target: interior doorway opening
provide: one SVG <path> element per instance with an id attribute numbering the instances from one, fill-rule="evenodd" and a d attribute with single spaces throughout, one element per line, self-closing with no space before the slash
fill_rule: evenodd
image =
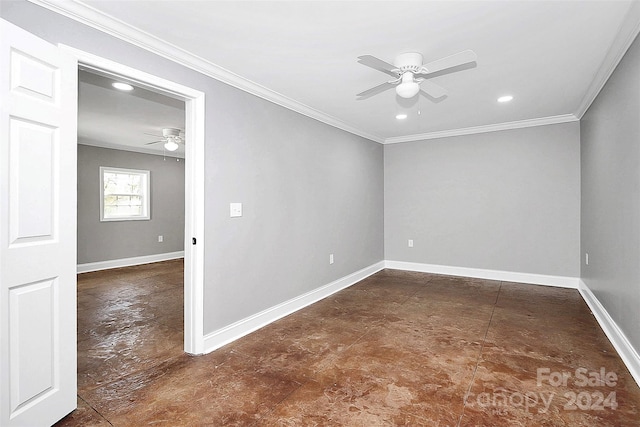
<path id="1" fill-rule="evenodd" d="M 63 50 L 74 56 L 78 62 L 78 68 L 106 77 L 116 79 L 155 93 L 183 102 L 185 106 L 184 137 L 184 156 L 185 160 L 184 183 L 184 271 L 183 275 L 184 291 L 184 339 L 183 348 L 185 352 L 192 354 L 204 354 L 203 318 L 204 220 L 204 145 L 205 97 L 204 93 L 191 88 L 124 65 L 66 46 L 60 46 Z"/>
<path id="2" fill-rule="evenodd" d="M 78 253 L 77 312 L 77 349 L 78 395 L 85 400 L 95 390 L 108 383 L 120 380 L 156 367 L 183 354 L 184 340 L 184 310 L 185 152 L 184 148 L 185 102 L 132 84 L 123 84 L 123 77 L 105 76 L 80 67 L 78 77 L 77 243 Z M 165 136 L 167 128 L 172 132 Z"/>

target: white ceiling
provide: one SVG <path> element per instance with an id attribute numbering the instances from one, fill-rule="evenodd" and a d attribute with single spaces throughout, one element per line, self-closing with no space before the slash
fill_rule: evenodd
<path id="1" fill-rule="evenodd" d="M 599 1 L 291 1 L 73 1 L 60 4 L 39 0 L 49 7 L 170 57 L 229 83 L 328 123 L 381 142 L 400 142 L 474 130 L 478 131 L 577 120 L 583 113 L 630 42 L 629 38 L 637 33 L 638 17 L 636 1 Z M 432 81 L 448 90 L 448 97 L 438 103 L 420 95 L 413 115 L 403 122 L 395 118 L 398 104 L 394 90 L 390 90 L 365 100 L 356 100 L 356 94 L 388 80 L 388 75 L 357 63 L 357 56 L 369 54 L 391 63 L 400 52 L 419 51 L 427 62 L 467 49 L 475 51 L 478 58 L 475 67 L 433 77 Z M 512 94 L 515 100 L 506 104 L 498 104 L 495 99 L 504 94 Z"/>
<path id="2" fill-rule="evenodd" d="M 79 70 L 78 108 L 78 142 L 82 144 L 154 154 L 163 154 L 173 157 L 184 157 L 184 146 L 180 145 L 177 151 L 171 152 L 164 150 L 164 142 L 152 143 L 162 140 L 162 128 L 175 128 L 184 130 L 185 118 L 185 102 L 138 87 L 130 92 L 123 92 L 113 88 L 114 79 L 85 70 Z"/>

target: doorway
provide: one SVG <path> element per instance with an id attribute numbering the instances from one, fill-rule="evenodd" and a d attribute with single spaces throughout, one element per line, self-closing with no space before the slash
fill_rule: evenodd
<path id="1" fill-rule="evenodd" d="M 67 46 L 61 46 L 62 50 L 74 56 L 80 68 L 102 75 L 125 81 L 136 86 L 185 102 L 184 146 L 185 152 L 185 192 L 184 213 L 185 217 L 184 244 L 184 351 L 191 354 L 204 354 L 203 317 L 204 219 L 204 136 L 205 102 L 204 93 L 193 89 L 123 65 Z"/>
<path id="2" fill-rule="evenodd" d="M 79 402 L 85 401 L 98 387 L 144 372 L 183 354 L 184 340 L 184 225 L 185 165 L 184 140 L 185 102 L 132 85 L 111 76 L 104 76 L 79 67 L 78 81 L 77 243 L 78 253 L 77 308 L 77 365 Z M 165 130 L 171 130 L 175 134 L 164 137 Z"/>
<path id="3" fill-rule="evenodd" d="M 3 297 L 0 349 L 3 362 L 0 375 L 12 381 L 3 381 L 1 419 L 3 425 L 46 425 L 72 411 L 76 404 L 76 217 L 77 149 L 76 141 L 77 101 L 77 75 L 79 65 L 126 78 L 133 82 L 172 94 L 185 102 L 185 137 L 188 162 L 185 169 L 185 236 L 184 301 L 184 351 L 194 354 L 203 353 L 204 134 L 204 93 L 60 44 L 56 46 L 4 20 L 0 20 L 0 45 L 2 114 L 0 118 L 4 135 L 0 150 L 2 182 L 12 184 L 0 186 L 2 229 L 0 255 L 3 266 L 0 283 Z"/>

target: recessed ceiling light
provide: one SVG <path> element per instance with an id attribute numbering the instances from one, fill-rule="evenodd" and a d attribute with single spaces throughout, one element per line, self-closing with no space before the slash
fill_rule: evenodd
<path id="1" fill-rule="evenodd" d="M 501 103 L 505 103 L 511 101 L 513 98 L 514 97 L 510 95 L 506 95 L 498 98 L 497 101 Z"/>
<path id="2" fill-rule="evenodd" d="M 407 118 L 407 114 L 403 113 L 400 113 L 396 115 L 396 119 L 401 120 L 403 120 Z"/>
<path id="3" fill-rule="evenodd" d="M 119 90 L 126 91 L 131 91 L 134 89 L 133 86 L 130 85 L 126 83 L 120 82 L 115 82 L 111 84 L 115 88 Z"/>

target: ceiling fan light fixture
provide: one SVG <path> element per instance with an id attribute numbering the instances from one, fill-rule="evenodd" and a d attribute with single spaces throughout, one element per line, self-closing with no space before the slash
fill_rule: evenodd
<path id="1" fill-rule="evenodd" d="M 415 81 L 413 77 L 413 73 L 409 72 L 405 72 L 402 76 L 402 82 L 396 87 L 396 91 L 397 95 L 401 97 L 406 99 L 411 98 L 418 94 L 420 88 L 419 84 Z"/>
<path id="2" fill-rule="evenodd" d="M 177 150 L 179 147 L 179 145 L 171 138 L 172 139 L 168 139 L 164 146 L 165 149 L 172 152 Z"/>
<path id="3" fill-rule="evenodd" d="M 401 97 L 406 99 L 411 98 L 418 94 L 420 88 L 418 83 L 413 82 L 411 83 L 402 83 L 396 87 L 396 91 L 397 95 Z"/>

